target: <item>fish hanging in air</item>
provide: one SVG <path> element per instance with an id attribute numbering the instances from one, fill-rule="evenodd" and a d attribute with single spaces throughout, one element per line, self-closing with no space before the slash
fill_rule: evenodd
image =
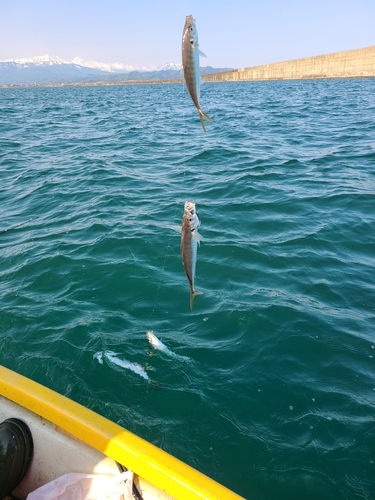
<path id="1" fill-rule="evenodd" d="M 199 54 L 201 53 L 199 49 L 198 36 L 197 30 L 193 16 L 187 16 L 183 32 L 182 43 L 182 60 L 185 82 L 189 93 L 198 111 L 203 130 L 206 131 L 205 127 L 204 120 L 212 122 L 213 120 L 203 112 L 199 104 L 200 92 L 200 85 L 201 79 L 199 69 Z"/>
<path id="2" fill-rule="evenodd" d="M 201 238 L 197 230 L 200 226 L 200 219 L 198 214 L 196 211 L 195 203 L 186 201 L 184 207 L 184 212 L 182 220 L 181 243 L 181 248 L 182 260 L 190 288 L 190 309 L 193 310 L 194 296 L 198 295 L 203 293 L 194 288 L 195 275 L 197 256 L 197 248 L 200 243 Z"/>

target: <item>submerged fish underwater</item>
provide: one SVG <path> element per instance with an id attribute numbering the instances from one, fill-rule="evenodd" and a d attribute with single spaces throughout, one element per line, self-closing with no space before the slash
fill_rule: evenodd
<path id="1" fill-rule="evenodd" d="M 194 19 L 192 15 L 187 15 L 184 27 L 182 41 L 182 62 L 185 81 L 188 91 L 198 111 L 203 130 L 206 131 L 205 127 L 204 120 L 212 122 L 213 120 L 201 110 L 199 101 L 200 95 L 200 86 L 201 80 L 199 68 L 199 55 L 200 53 L 198 39 L 198 34 Z"/>
<path id="2" fill-rule="evenodd" d="M 166 354 L 171 357 L 177 359 L 184 361 L 190 361 L 190 357 L 180 355 L 175 353 L 168 348 L 164 343 L 159 340 L 153 332 L 154 331 L 148 331 L 146 334 L 147 338 L 150 343 L 155 349 L 165 353 Z"/>
<path id="3" fill-rule="evenodd" d="M 149 381 L 150 379 L 145 370 L 137 363 L 131 362 L 125 359 L 120 359 L 116 353 L 111 351 L 105 351 L 104 356 L 107 360 L 116 365 L 126 369 L 130 370 L 145 379 Z M 99 362 L 102 363 L 98 356 L 96 356 Z"/>

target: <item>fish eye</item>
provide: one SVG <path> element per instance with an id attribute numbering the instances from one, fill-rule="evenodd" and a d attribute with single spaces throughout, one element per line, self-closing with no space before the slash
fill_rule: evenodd
<path id="1" fill-rule="evenodd" d="M 193 222 L 191 221 L 193 220 L 190 216 L 189 221 L 189 222 Z"/>

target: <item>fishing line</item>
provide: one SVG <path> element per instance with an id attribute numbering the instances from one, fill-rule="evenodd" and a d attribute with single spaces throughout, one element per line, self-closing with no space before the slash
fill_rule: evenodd
<path id="1" fill-rule="evenodd" d="M 176 220 L 177 214 L 179 207 L 179 201 L 182 196 L 184 184 L 186 176 L 186 169 L 183 173 L 183 178 L 181 184 L 181 188 L 178 194 L 175 211 L 173 218 L 173 221 Z M 160 277 L 156 293 L 152 310 L 148 319 L 148 322 L 150 322 L 153 316 L 155 311 L 160 290 L 161 286 L 162 277 Z M 171 248 L 170 244 L 172 236 L 172 231 L 168 238 L 167 246 L 165 254 L 162 268 L 162 272 L 164 272 L 167 259 L 169 255 L 169 249 Z M 187 143 L 188 142 L 184 141 L 184 151 L 185 159 L 184 164 L 186 163 L 187 157 Z M 186 123 L 186 118 L 185 107 L 182 112 L 182 117 L 183 127 Z"/>
<path id="2" fill-rule="evenodd" d="M 173 220 L 176 220 L 177 215 L 177 211 L 179 208 L 179 200 L 181 199 L 184 188 L 184 185 L 186 177 L 186 167 L 183 173 L 183 178 L 181 184 L 181 186 L 176 203 L 176 207 L 174 215 Z M 161 286 L 161 282 L 162 278 L 160 276 L 152 310 L 148 319 L 148 322 L 150 322 L 154 314 L 156 307 L 158 299 Z M 169 254 L 170 244 L 172 236 L 172 232 L 168 238 L 167 246 L 165 254 L 162 268 L 162 272 L 164 272 L 167 259 Z M 187 143 L 186 132 L 185 133 L 183 151 L 183 156 L 184 160 L 183 163 L 185 166 L 188 158 L 187 151 Z M 186 127 L 186 111 L 184 105 L 182 112 L 182 119 L 183 127 Z M 181 76 L 184 77 L 183 69 L 181 67 Z M 187 98 L 189 94 L 186 87 L 185 89 Z M 186 83 L 184 81 L 183 86 L 185 87 Z M 186 128 L 182 129 L 186 130 Z"/>
<path id="3" fill-rule="evenodd" d="M 158 298 L 161 286 L 162 277 L 160 276 L 152 310 L 147 322 L 150 322 L 152 318 L 155 311 Z M 179 208 L 179 201 L 182 195 L 183 189 L 183 185 L 185 180 L 186 170 L 184 170 L 183 175 L 183 179 L 181 185 L 181 189 L 179 193 L 177 198 L 175 212 L 173 217 L 173 221 L 176 220 L 178 208 Z M 165 254 L 162 268 L 162 272 L 164 272 L 167 259 L 169 255 L 169 250 L 171 247 L 170 243 L 172 236 L 172 230 L 169 236 Z M 183 112 L 183 121 L 185 121 L 185 109 Z M 185 151 L 186 149 L 186 142 L 185 144 Z"/>
<path id="4" fill-rule="evenodd" d="M 33 219 L 34 218 L 30 218 L 29 220 L 22 222 L 11 227 L 6 229 L 0 230 L 0 234 L 5 233 L 18 228 L 32 221 Z"/>

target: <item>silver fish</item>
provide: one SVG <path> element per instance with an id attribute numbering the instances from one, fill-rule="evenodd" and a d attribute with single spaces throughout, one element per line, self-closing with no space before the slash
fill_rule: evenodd
<path id="1" fill-rule="evenodd" d="M 111 362 L 123 368 L 128 369 L 132 371 L 147 380 L 150 380 L 149 377 L 145 371 L 138 363 L 134 363 L 129 361 L 125 359 L 121 359 L 117 357 L 117 354 L 111 351 L 106 351 L 105 353 L 104 351 L 104 356 Z"/>
<path id="2" fill-rule="evenodd" d="M 182 260 L 190 288 L 190 309 L 193 310 L 194 296 L 198 295 L 203 293 L 194 289 L 194 285 L 196 265 L 197 255 L 197 248 L 200 243 L 201 238 L 197 230 L 200 226 L 200 219 L 195 207 L 195 203 L 187 201 L 186 200 L 184 208 L 184 214 L 182 220 L 181 243 L 180 249 L 182 256 Z"/>
<path id="3" fill-rule="evenodd" d="M 183 32 L 182 43 L 182 62 L 185 80 L 188 91 L 194 103 L 197 108 L 202 126 L 205 132 L 204 120 L 213 121 L 210 117 L 203 112 L 199 104 L 200 92 L 200 83 L 201 79 L 199 71 L 199 47 L 197 30 L 193 16 L 191 15 L 187 16 Z"/>
<path id="4" fill-rule="evenodd" d="M 146 334 L 148 339 L 150 343 L 154 348 L 163 352 L 171 357 L 181 360 L 186 361 L 190 361 L 189 357 L 179 355 L 170 350 L 165 344 L 159 340 L 153 332 L 154 331 L 148 331 Z"/>

